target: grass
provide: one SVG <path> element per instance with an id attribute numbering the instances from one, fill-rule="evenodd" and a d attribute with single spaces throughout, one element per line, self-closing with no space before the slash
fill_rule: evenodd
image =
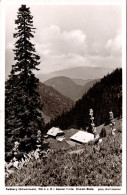
<path id="1" fill-rule="evenodd" d="M 107 131 L 107 135 L 102 142 L 96 145 L 92 141 L 87 144 L 80 145 L 76 145 L 73 147 L 63 147 L 56 149 L 52 150 L 49 154 L 47 158 L 42 158 L 37 160 L 33 162 L 29 162 L 25 167 L 10 175 L 9 178 L 6 178 L 5 181 L 6 186 L 122 186 L 122 151 L 121 147 L 122 141 L 122 136 L 121 121 L 116 122 L 116 136 L 111 136 L 109 126 L 105 127 Z M 71 133 L 69 131 L 65 133 Z"/>

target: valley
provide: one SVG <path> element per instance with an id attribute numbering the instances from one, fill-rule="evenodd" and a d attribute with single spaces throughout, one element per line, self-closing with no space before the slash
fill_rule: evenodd
<path id="1" fill-rule="evenodd" d="M 76 101 L 82 97 L 82 95 L 86 93 L 95 83 L 100 81 L 100 79 L 90 80 L 91 79 L 86 80 L 82 80 L 85 84 L 80 85 L 75 83 L 78 81 L 73 81 L 73 80 L 67 77 L 62 76 L 60 77 L 55 77 L 48 80 L 43 83 L 45 84 L 52 87 L 62 94 L 63 95 L 68 97 L 74 101 Z M 81 80 L 80 81 L 81 83 Z"/>
<path id="2" fill-rule="evenodd" d="M 42 115 L 44 118 L 45 123 L 51 122 L 50 121 L 50 120 L 55 118 L 62 114 L 64 112 L 66 112 L 70 110 L 74 104 L 74 101 L 63 95 L 53 88 L 42 83 L 40 83 L 39 86 L 38 91 L 41 97 L 43 106 L 43 111 Z"/>

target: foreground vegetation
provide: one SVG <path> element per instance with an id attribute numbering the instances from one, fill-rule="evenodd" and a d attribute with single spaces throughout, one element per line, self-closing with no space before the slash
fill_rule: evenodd
<path id="1" fill-rule="evenodd" d="M 5 182 L 6 186 L 122 186 L 122 153 L 121 142 L 122 137 L 121 128 L 118 128 L 115 136 L 112 136 L 108 133 L 106 137 L 102 139 L 102 143 L 95 144 L 94 142 L 90 142 L 87 144 L 67 149 L 63 149 L 55 150 L 51 151 L 47 157 L 43 157 L 34 162 L 30 161 L 26 166 L 12 174 L 7 178 Z"/>

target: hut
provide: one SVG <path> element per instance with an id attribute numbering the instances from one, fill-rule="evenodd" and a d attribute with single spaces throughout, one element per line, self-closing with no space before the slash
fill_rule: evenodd
<path id="1" fill-rule="evenodd" d="M 90 133 L 83 131 L 78 131 L 77 133 L 70 137 L 71 140 L 79 143 L 87 143 L 92 140 L 94 140 L 94 135 L 91 133 Z"/>
<path id="2" fill-rule="evenodd" d="M 52 127 L 49 131 L 48 129 L 47 135 L 51 137 L 56 138 L 56 136 L 60 136 L 65 134 L 64 133 L 61 129 L 56 127 Z"/>

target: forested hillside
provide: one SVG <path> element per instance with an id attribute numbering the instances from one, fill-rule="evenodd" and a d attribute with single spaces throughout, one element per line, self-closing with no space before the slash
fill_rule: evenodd
<path id="1" fill-rule="evenodd" d="M 44 120 L 45 122 L 49 122 L 51 118 L 52 119 L 53 119 L 57 117 L 63 113 L 63 111 L 69 111 L 73 105 L 74 104 L 73 100 L 72 100 L 67 97 L 66 97 L 60 93 L 50 86 L 48 86 L 42 83 L 39 83 L 39 86 L 38 91 L 41 97 L 43 106 L 43 114 Z"/>
<path id="2" fill-rule="evenodd" d="M 55 77 L 46 81 L 47 82 L 44 82 L 46 85 L 51 86 L 59 92 L 65 96 L 70 98 L 71 99 L 75 101 L 77 98 L 78 100 L 80 96 L 79 95 L 82 88 L 82 86 L 81 85 L 77 85 L 73 80 L 67 77 L 61 76 L 59 77 Z"/>
<path id="3" fill-rule="evenodd" d="M 62 129 L 67 129 L 73 127 L 80 129 L 78 128 L 85 128 L 89 125 L 90 121 L 89 116 L 89 108 L 93 108 L 94 111 L 95 123 L 97 126 L 103 123 L 107 122 L 107 121 L 109 117 L 109 111 L 113 111 L 114 115 L 114 117 L 120 117 L 122 114 L 122 68 L 118 68 L 103 78 L 100 82 L 96 83 L 93 87 L 89 89 L 87 93 L 83 95 L 82 99 L 76 102 L 75 106 L 68 112 L 64 113 L 45 127 L 48 129 L 53 126 L 57 126 L 61 128 Z"/>
<path id="4" fill-rule="evenodd" d="M 59 76 L 61 77 L 55 77 L 50 79 L 43 83 L 45 84 L 52 87 L 59 92 L 66 97 L 67 97 L 72 100 L 75 101 L 80 100 L 78 99 L 82 98 L 82 95 L 87 92 L 90 88 L 91 87 L 92 87 L 94 83 L 95 85 L 95 83 L 100 81 L 100 79 L 97 79 L 91 80 L 87 82 L 83 85 L 78 84 L 76 83 L 77 81 L 76 82 L 69 78 L 64 76 Z M 84 82 L 86 81 L 84 80 L 83 80 Z M 81 80 L 80 81 L 81 83 Z"/>

